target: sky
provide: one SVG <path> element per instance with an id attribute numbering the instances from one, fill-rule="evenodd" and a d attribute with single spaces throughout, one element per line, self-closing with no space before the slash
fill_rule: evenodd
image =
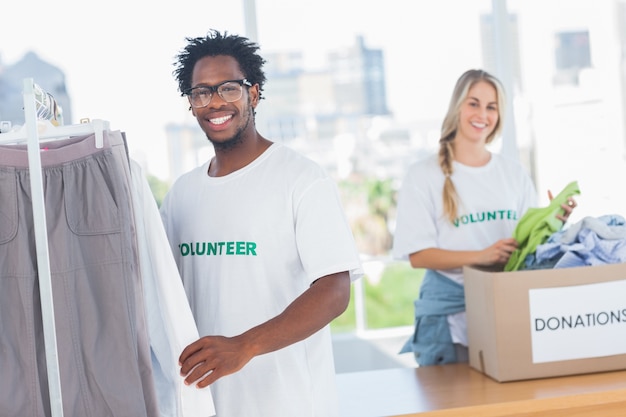
<path id="1" fill-rule="evenodd" d="M 33 51 L 41 58 L 62 70 L 66 76 L 66 83 L 72 102 L 73 124 L 84 118 L 109 120 L 111 127 L 126 132 L 132 156 L 146 164 L 149 172 L 160 177 L 166 175 L 162 168 L 166 162 L 164 129 L 167 124 L 192 122 L 185 99 L 180 97 L 172 74 L 175 56 L 184 46 L 186 37 L 204 36 L 211 28 L 247 36 L 244 15 L 244 0 L 216 1 L 179 0 L 170 2 L 139 2 L 124 0 L 91 1 L 85 0 L 57 0 L 50 2 L 27 0 L 6 2 L 3 6 L 3 20 L 0 26 L 0 59 L 5 66 L 15 63 L 28 51 Z M 353 45 L 357 35 L 363 35 L 367 47 L 384 49 L 387 74 L 387 89 L 389 106 L 399 120 L 411 120 L 417 118 L 440 117 L 444 112 L 454 81 L 466 68 L 481 66 L 482 58 L 479 47 L 478 15 L 491 9 L 491 0 L 387 0 L 383 2 L 371 0 L 256 0 L 257 41 L 263 52 L 303 50 L 306 61 L 312 68 L 321 65 L 325 54 L 340 47 Z M 434 85 L 445 85 L 445 91 L 432 91 Z M 261 104 L 270 105 L 270 97 Z"/>

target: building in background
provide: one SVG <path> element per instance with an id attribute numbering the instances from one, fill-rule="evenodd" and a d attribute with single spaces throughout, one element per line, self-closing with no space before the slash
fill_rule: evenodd
<path id="1" fill-rule="evenodd" d="M 493 13 L 485 13 L 480 16 L 480 27 L 483 65 L 484 69 L 496 75 L 499 69 L 496 46 L 496 30 L 494 22 L 495 18 Z M 506 25 L 509 38 L 507 42 L 507 49 L 509 50 L 510 66 L 512 74 L 513 84 L 514 90 L 518 91 L 523 90 L 522 79 L 522 68 L 520 60 L 520 41 L 518 15 L 515 13 L 507 13 Z"/>
<path id="2" fill-rule="evenodd" d="M 617 11 L 624 10 L 622 1 L 590 2 L 577 1 L 567 5 L 577 9 L 577 13 L 565 13 L 562 4 L 555 2 L 541 5 L 524 3 L 518 12 L 523 89 L 516 94 L 517 133 L 521 143 L 532 142 L 536 184 L 542 205 L 548 202 L 547 190 L 557 193 L 571 181 L 578 181 L 580 186 L 579 207 L 572 217 L 573 223 L 583 217 L 626 212 L 626 195 L 615 187 L 612 179 L 626 175 L 624 137 L 624 66 L 620 51 L 624 50 L 624 38 L 618 35 L 624 33 L 623 20 L 618 19 Z"/>
<path id="3" fill-rule="evenodd" d="M 480 16 L 480 32 L 483 66 L 485 70 L 496 76 L 503 82 L 507 96 L 507 111 L 502 138 L 510 146 L 503 151 L 521 162 L 527 168 L 531 178 L 536 181 L 536 173 L 534 149 L 534 144 L 532 136 L 519 136 L 516 119 L 520 116 L 515 113 L 515 98 L 520 96 L 524 90 L 522 72 L 522 68 L 520 48 L 519 18 L 517 13 L 509 13 L 506 7 L 506 2 L 499 2 L 500 15 L 495 9 L 492 13 L 485 13 Z"/>
<path id="4" fill-rule="evenodd" d="M 167 151 L 169 166 L 169 182 L 171 183 L 181 175 L 202 164 L 212 157 L 214 154 L 213 148 L 207 139 L 204 133 L 197 125 L 195 118 L 191 124 L 175 124 L 171 123 L 166 126 Z"/>
<path id="5" fill-rule="evenodd" d="M 555 56 L 555 71 L 553 79 L 554 85 L 565 85 L 580 86 L 580 80 L 581 72 L 592 67 L 591 59 L 590 42 L 589 33 L 588 29 L 580 29 L 578 30 L 565 30 L 559 31 L 554 34 Z"/>

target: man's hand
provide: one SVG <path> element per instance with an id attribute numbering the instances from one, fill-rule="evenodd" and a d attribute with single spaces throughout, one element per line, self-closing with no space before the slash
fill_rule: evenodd
<path id="1" fill-rule="evenodd" d="M 349 302 L 351 282 L 349 271 L 344 271 L 324 276 L 316 280 L 279 315 L 234 337 L 214 336 L 205 336 L 185 348 L 179 358 L 181 373 L 188 385 L 196 383 L 199 388 L 204 388 L 224 376 L 235 373 L 245 366 L 253 357 L 275 351 L 305 339 L 328 324 L 345 310 Z"/>
<path id="2" fill-rule="evenodd" d="M 211 384 L 221 377 L 237 372 L 253 357 L 236 337 L 230 338 L 219 336 L 205 336 L 185 348 L 180 356 L 179 361 L 181 368 L 181 375 L 185 377 L 185 382 L 188 386 L 197 382 L 197 387 L 203 388 Z"/>

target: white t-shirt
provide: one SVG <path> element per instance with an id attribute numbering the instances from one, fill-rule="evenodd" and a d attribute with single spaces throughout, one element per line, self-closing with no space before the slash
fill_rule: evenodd
<path id="1" fill-rule="evenodd" d="M 350 271 L 352 280 L 362 275 L 358 253 L 333 180 L 316 164 L 283 145 L 275 144 L 247 166 L 225 177 L 208 177 L 208 163 L 180 177 L 164 199 L 161 211 L 168 237 L 201 335 L 237 335 L 278 315 L 316 279 L 335 272 Z M 251 416 L 336 416 L 338 412 L 330 331 L 328 326 L 305 340 L 275 352 L 256 357 L 239 371 L 218 380 L 211 387 L 218 417 Z"/>
<path id="2" fill-rule="evenodd" d="M 429 248 L 436 248 L 448 250 L 481 250 L 504 238 L 512 237 L 517 223 L 528 208 L 536 206 L 537 196 L 535 188 L 527 172 L 519 163 L 507 159 L 501 155 L 492 153 L 490 161 L 482 167 L 470 167 L 454 161 L 452 179 L 460 200 L 457 219 L 452 224 L 445 216 L 443 210 L 443 187 L 445 178 L 438 161 L 438 155 L 432 155 L 411 165 L 404 179 L 398 196 L 397 219 L 392 254 L 397 259 L 407 260 L 410 254 Z M 465 312 L 449 317 L 453 341 L 467 345 L 466 336 Z M 463 285 L 462 268 L 437 271 Z"/>

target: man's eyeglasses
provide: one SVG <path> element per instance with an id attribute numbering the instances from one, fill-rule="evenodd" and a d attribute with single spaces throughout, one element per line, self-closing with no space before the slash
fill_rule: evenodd
<path id="1" fill-rule="evenodd" d="M 234 102 L 240 99 L 243 93 L 243 86 L 251 87 L 252 85 L 249 81 L 245 79 L 239 80 L 228 80 L 214 86 L 200 86 L 188 89 L 183 93 L 187 96 L 192 107 L 197 108 L 202 108 L 207 106 L 211 101 L 214 91 L 226 102 Z"/>

